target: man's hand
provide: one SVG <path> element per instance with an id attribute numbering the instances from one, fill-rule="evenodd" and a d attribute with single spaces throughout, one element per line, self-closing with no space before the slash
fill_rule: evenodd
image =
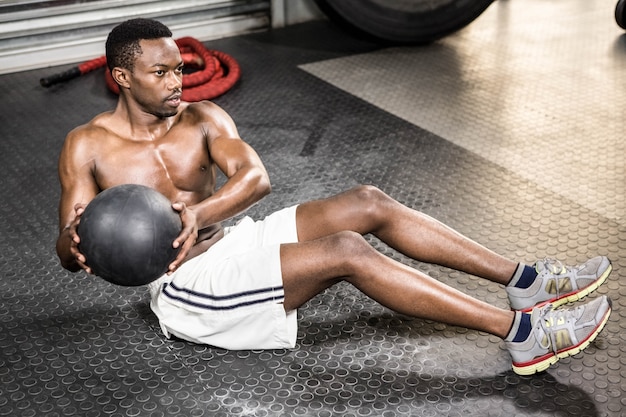
<path id="1" fill-rule="evenodd" d="M 171 205 L 180 215 L 182 223 L 182 230 L 178 237 L 174 240 L 173 245 L 174 248 L 181 248 L 176 258 L 169 266 L 168 274 L 173 273 L 183 262 L 196 242 L 198 237 L 198 228 L 196 214 L 182 202 L 176 202 Z"/>
<path id="2" fill-rule="evenodd" d="M 75 216 L 74 220 L 70 223 L 68 232 L 71 242 L 70 247 L 70 251 L 75 260 L 76 264 L 90 274 L 93 273 L 90 267 L 86 264 L 87 261 L 85 257 L 79 250 L 78 246 L 80 242 L 80 238 L 77 232 L 77 229 L 80 222 L 80 219 L 85 210 L 86 204 L 79 203 L 74 206 Z"/>

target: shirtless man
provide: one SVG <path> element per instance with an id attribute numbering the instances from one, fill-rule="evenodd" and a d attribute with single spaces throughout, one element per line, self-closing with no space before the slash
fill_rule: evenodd
<path id="1" fill-rule="evenodd" d="M 402 205 L 373 186 L 362 186 L 332 197 L 283 209 L 258 222 L 246 217 L 235 226 L 223 229 L 219 223 L 242 213 L 271 191 L 267 172 L 255 151 L 241 139 L 232 120 L 221 108 L 210 102 L 186 103 L 181 101 L 182 58 L 168 28 L 153 20 L 133 19 L 114 28 L 107 39 L 107 59 L 111 74 L 120 87 L 118 107 L 69 132 L 59 158 L 59 173 L 62 191 L 59 207 L 60 231 L 56 247 L 62 266 L 72 271 L 89 270 L 89 260 L 77 250 L 80 239 L 75 230 L 85 206 L 103 189 L 126 183 L 144 184 L 164 193 L 181 216 L 184 229 L 172 245 L 182 248 L 166 274 L 149 285 L 152 306 L 165 334 L 229 349 L 266 349 L 294 347 L 296 342 L 296 309 L 317 294 L 339 282 L 345 280 L 376 301 L 400 313 L 491 333 L 505 340 L 515 371 L 523 375 L 542 371 L 561 358 L 577 353 L 594 339 L 609 318 L 611 302 L 604 296 L 569 310 L 555 307 L 584 297 L 605 281 L 612 268 L 607 258 L 598 256 L 577 267 L 565 267 L 555 261 L 539 261 L 532 267 L 508 260 L 463 236 L 430 217 Z M 502 284 L 509 295 L 512 310 L 497 308 L 468 296 L 382 254 L 369 245 L 362 236 L 371 232 L 390 246 L 417 260 L 442 265 Z M 216 168 L 227 176 L 227 182 L 216 191 Z"/>

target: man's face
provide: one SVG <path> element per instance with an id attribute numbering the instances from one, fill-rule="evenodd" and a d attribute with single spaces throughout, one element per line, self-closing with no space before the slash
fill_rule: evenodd
<path id="1" fill-rule="evenodd" d="M 183 63 L 178 46 L 172 38 L 161 38 L 150 40 L 140 40 L 142 54 L 136 58 L 131 76 L 130 92 L 138 104 L 147 112 L 159 117 L 170 117 L 177 114 L 182 90 L 182 73 Z"/>

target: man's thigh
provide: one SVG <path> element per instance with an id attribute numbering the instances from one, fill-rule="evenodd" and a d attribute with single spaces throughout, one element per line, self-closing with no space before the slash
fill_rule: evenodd
<path id="1" fill-rule="evenodd" d="M 296 218 L 299 241 L 313 240 L 344 231 L 352 231 L 362 235 L 372 232 L 379 223 L 379 208 L 383 207 L 381 203 L 392 203 L 391 199 L 375 187 L 360 186 L 347 191 L 325 199 L 311 201 L 298 206 Z"/>
<path id="2" fill-rule="evenodd" d="M 342 253 L 338 245 L 338 234 L 328 236 L 313 240 L 290 244 L 281 244 L 280 249 L 280 257 L 281 269 L 285 298 L 285 309 L 289 311 L 297 308 L 324 290 L 341 281 L 348 272 L 343 261 L 347 255 Z"/>

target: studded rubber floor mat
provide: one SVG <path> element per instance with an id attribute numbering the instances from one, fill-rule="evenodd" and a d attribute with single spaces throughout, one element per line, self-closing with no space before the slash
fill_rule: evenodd
<path id="1" fill-rule="evenodd" d="M 120 288 L 99 279 L 62 270 L 55 255 L 59 190 L 55 165 L 66 132 L 116 104 L 99 71 L 48 89 L 39 86 L 39 78 L 64 69 L 58 67 L 1 76 L 0 212 L 0 416 L 517 416 L 620 416 L 625 405 L 623 361 L 626 327 L 622 282 L 626 279 L 626 229 L 624 221 L 623 121 L 615 115 L 626 98 L 623 80 L 626 43 L 607 6 L 598 1 L 543 2 L 499 1 L 467 29 L 434 44 L 415 49 L 391 49 L 356 39 L 323 21 L 206 43 L 209 47 L 229 53 L 239 61 L 244 75 L 236 87 L 215 101 L 233 116 L 242 137 L 260 153 L 270 173 L 274 192 L 247 214 L 257 218 L 292 203 L 328 196 L 361 183 L 374 184 L 407 205 L 438 218 L 490 248 L 516 260 L 529 262 L 548 256 L 575 264 L 599 253 L 611 257 L 615 271 L 597 293 L 610 295 L 615 309 L 605 329 L 585 352 L 560 361 L 546 372 L 530 377 L 517 376 L 510 370 L 510 356 L 498 337 L 397 314 L 379 305 L 344 283 L 319 295 L 299 310 L 297 347 L 292 350 L 230 351 L 164 337 L 150 309 L 146 288 Z M 501 286 L 437 266 L 416 263 L 370 238 L 376 249 L 473 296 L 507 309 L 507 298 Z M 368 57 L 387 57 L 402 68 L 379 68 L 377 78 L 393 83 L 399 73 L 410 71 L 422 82 L 410 95 L 383 85 L 391 102 L 395 96 L 409 116 L 380 103 L 381 85 L 360 77 L 360 92 L 331 78 L 338 74 L 349 81 L 362 59 L 364 72 L 373 67 Z M 560 92 L 575 81 L 604 88 L 595 95 L 578 85 L 564 102 Z M 499 55 L 518 46 L 528 47 L 515 53 L 504 74 L 498 64 Z M 527 17 L 545 8 L 552 18 L 517 21 L 520 6 Z M 566 37 L 568 48 L 580 48 L 580 62 L 572 68 L 576 51 L 560 51 L 553 46 Z M 549 146 L 529 146 L 548 139 L 560 142 L 556 156 Z M 566 105 L 580 114 L 565 117 L 566 109 L 546 113 L 546 108 Z M 531 174 L 523 171 L 523 161 L 547 169 Z M 411 107 L 410 98 L 423 89 L 427 99 Z M 500 142 L 495 134 L 504 122 L 508 130 Z M 605 146 L 608 154 L 587 174 Z M 567 166 L 570 150 L 575 158 L 564 172 L 555 168 Z M 569 103 L 578 100 L 592 103 L 591 107 Z M 555 134 L 536 131 L 537 124 Z M 539 96 L 543 109 L 533 108 Z M 594 161 L 580 157 L 589 151 Z"/>

